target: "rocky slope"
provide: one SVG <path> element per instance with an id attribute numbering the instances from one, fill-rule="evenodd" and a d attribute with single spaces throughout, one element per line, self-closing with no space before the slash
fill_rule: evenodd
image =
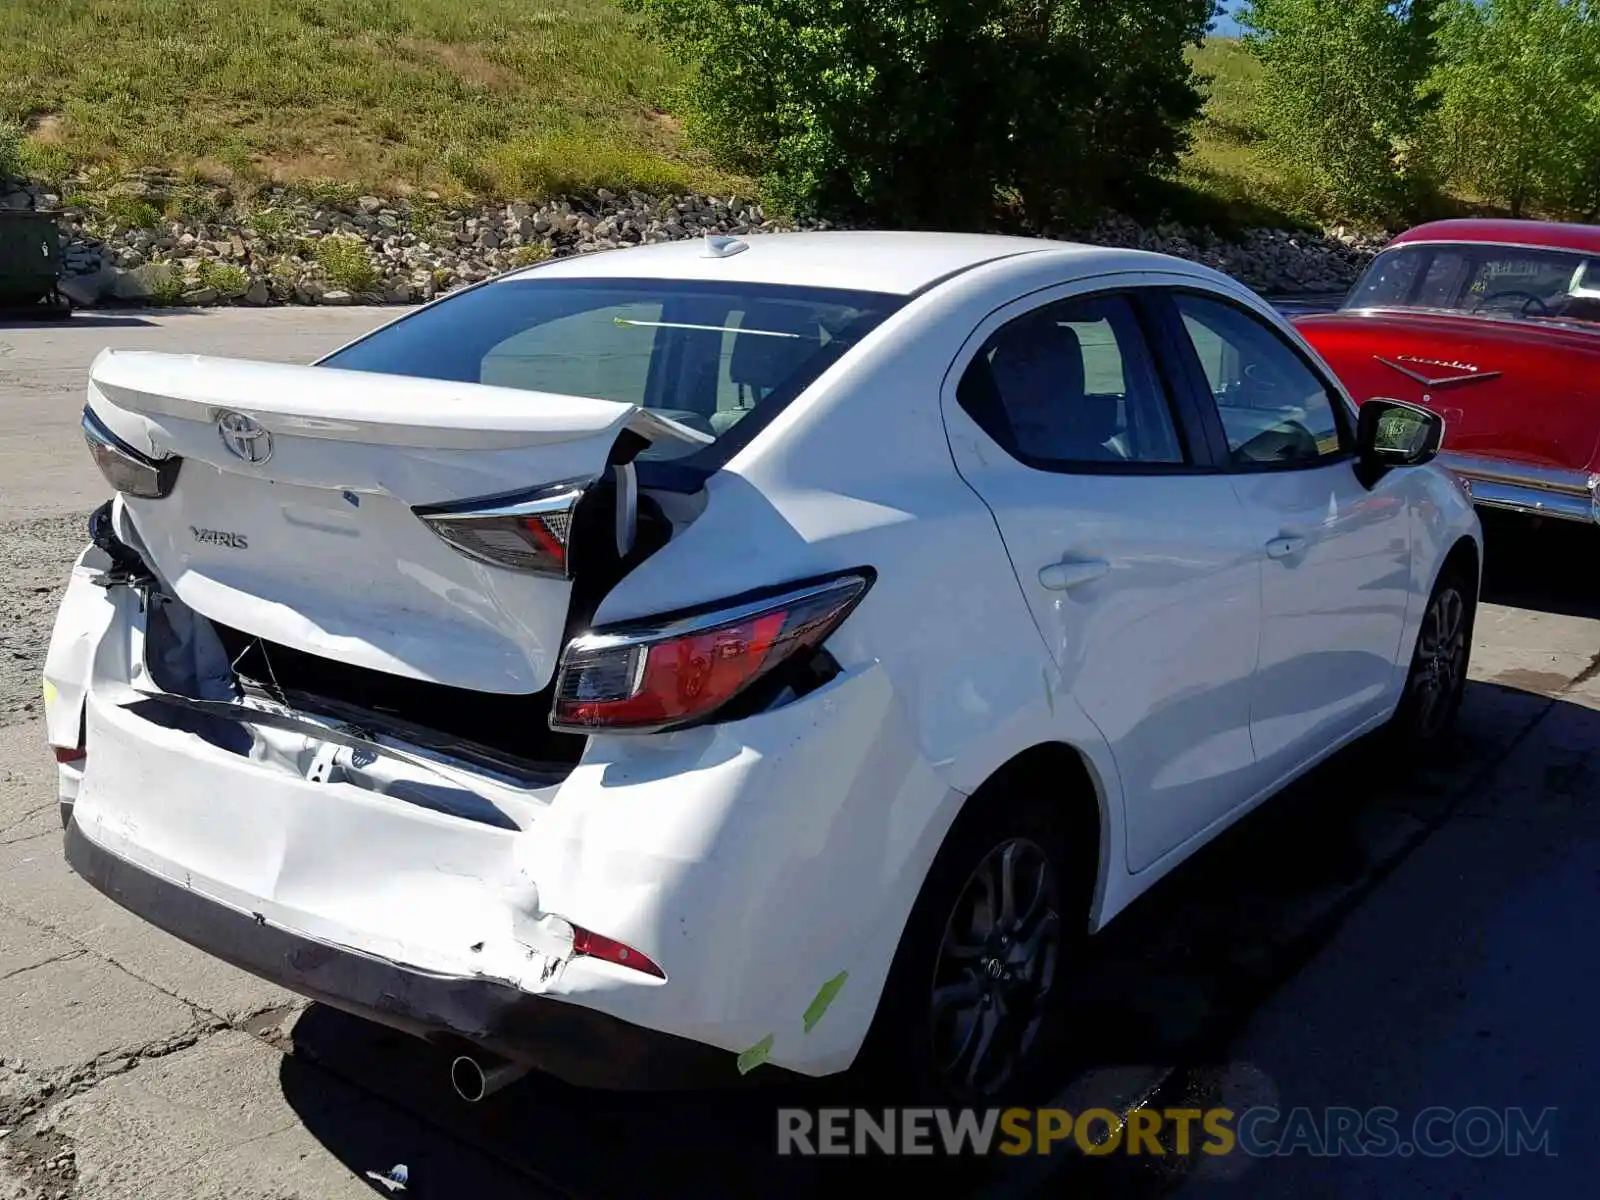
<path id="1" fill-rule="evenodd" d="M 68 278 L 64 288 L 78 304 L 280 304 L 415 303 L 542 258 L 720 233 L 750 234 L 795 227 L 771 217 L 753 200 L 691 195 L 664 198 L 607 192 L 539 204 L 511 203 L 452 209 L 428 193 L 413 200 L 267 189 L 241 206 L 227 190 L 147 174 L 93 189 L 75 187 L 66 200 L 24 180 L 0 181 L 0 207 L 58 209 Z M 1319 236 L 1272 229 L 1249 230 L 1236 240 L 1223 240 L 1209 231 L 1162 225 L 1151 229 L 1114 215 L 1087 229 L 1056 231 L 1061 238 L 1165 252 L 1211 265 L 1270 295 L 1342 293 L 1357 278 L 1382 240 L 1333 229 Z M 827 222 L 805 222 L 805 228 L 827 228 Z"/>

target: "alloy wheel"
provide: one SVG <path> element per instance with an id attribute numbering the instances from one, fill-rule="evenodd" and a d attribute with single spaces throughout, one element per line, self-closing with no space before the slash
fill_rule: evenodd
<path id="1" fill-rule="evenodd" d="M 972 872 L 947 920 L 935 966 L 930 1002 L 934 1063 L 946 1086 L 966 1099 L 992 1098 L 1018 1078 L 1038 1041 L 1057 976 L 1061 954 L 1060 889 L 1056 871 L 1045 851 L 1029 839 L 1015 838 L 996 846 Z"/>
<path id="2" fill-rule="evenodd" d="M 1454 698 L 1464 683 L 1467 654 L 1467 603 L 1455 586 L 1445 585 L 1434 597 L 1424 618 L 1411 675 L 1411 684 L 1416 706 L 1416 732 L 1424 741 L 1434 738 L 1449 721 Z"/>

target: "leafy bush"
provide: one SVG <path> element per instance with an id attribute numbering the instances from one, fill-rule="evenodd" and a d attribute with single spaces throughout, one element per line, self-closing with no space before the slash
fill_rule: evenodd
<path id="1" fill-rule="evenodd" d="M 10 120 L 0 118 L 0 177 L 23 175 L 23 162 L 24 132 L 21 126 Z"/>
<path id="2" fill-rule="evenodd" d="M 162 213 L 150 203 L 137 196 L 119 192 L 109 192 L 92 199 L 87 205 L 98 218 L 98 223 L 113 229 L 152 229 L 162 221 Z"/>
<path id="3" fill-rule="evenodd" d="M 184 273 L 169 262 L 148 264 L 147 269 L 151 278 L 151 302 L 158 305 L 170 306 L 180 304 L 183 295 L 189 290 L 189 284 Z"/>
<path id="4" fill-rule="evenodd" d="M 712 148 L 725 166 L 761 175 L 772 198 L 787 208 L 866 214 L 905 225 L 970 225 L 984 221 L 998 191 L 1019 195 L 1032 218 L 1115 199 L 1151 175 L 1174 167 L 1202 101 L 1184 47 L 1198 43 L 1214 9 L 1211 0 L 623 0 L 625 8 L 644 13 L 668 48 L 696 69 L 688 90 L 689 131 Z"/>
<path id="5" fill-rule="evenodd" d="M 237 265 L 210 260 L 201 260 L 195 275 L 194 286 L 198 288 L 214 287 L 223 298 L 234 299 L 242 297 L 249 288 L 250 280 L 246 271 Z"/>
<path id="6" fill-rule="evenodd" d="M 20 175 L 53 187 L 62 187 L 72 172 L 74 164 L 69 153 L 59 146 L 42 144 L 35 140 L 24 139 L 20 148 Z"/>
<path id="7" fill-rule="evenodd" d="M 1385 219 L 1411 211 L 1432 186 L 1417 140 L 1425 112 L 1417 91 L 1430 66 L 1437 0 L 1394 3 L 1389 0 L 1251 0 L 1239 16 L 1247 30 L 1246 45 L 1262 64 L 1258 118 L 1266 137 L 1266 148 L 1310 208 L 1326 216 Z"/>
<path id="8" fill-rule="evenodd" d="M 519 268 L 533 265 L 546 260 L 551 257 L 551 249 L 543 243 L 535 243 L 517 247 L 512 250 L 510 257 L 512 265 Z"/>
<path id="9" fill-rule="evenodd" d="M 1506 204 L 1515 217 L 1531 206 L 1593 220 L 1600 215 L 1600 5 L 1586 0 L 1454 0 L 1448 6 L 1438 36 L 1440 59 L 1426 86 L 1439 100 L 1438 124 L 1440 161 L 1454 176 L 1486 198 Z"/>
<path id="10" fill-rule="evenodd" d="M 381 280 L 379 269 L 369 256 L 365 243 L 357 238 L 338 236 L 327 236 L 316 243 L 315 256 L 332 282 L 339 287 L 357 296 L 371 293 L 376 290 Z"/>
<path id="11" fill-rule="evenodd" d="M 297 219 L 291 210 L 269 206 L 251 211 L 246 220 L 246 225 L 255 235 L 275 246 L 291 238 L 297 227 Z"/>

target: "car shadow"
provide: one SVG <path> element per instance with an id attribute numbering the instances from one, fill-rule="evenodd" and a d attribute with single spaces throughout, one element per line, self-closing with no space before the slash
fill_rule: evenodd
<path id="1" fill-rule="evenodd" d="M 1070 1028 L 1082 1032 L 1053 1074 L 1077 1111 L 1090 1106 L 1119 1110 L 1135 1100 L 1129 1080 L 1174 1078 L 1227 1060 L 1227 1044 L 1253 1012 L 1326 945 L 1361 899 L 1425 838 L 1466 783 L 1493 766 L 1526 719 L 1557 701 L 1493 684 L 1474 683 L 1464 704 L 1462 741 L 1446 766 L 1418 773 L 1393 762 L 1375 742 L 1352 746 L 1246 818 L 1145 895 L 1094 941 L 1073 974 Z M 473 1106 L 458 1100 L 449 1086 L 450 1051 L 315 1004 L 299 1018 L 279 1073 L 283 1094 L 311 1134 L 358 1178 L 406 1162 L 409 1196 L 492 1195 L 620 1200 L 648 1190 L 716 1197 L 760 1194 L 784 1200 L 865 1182 L 919 1187 L 927 1196 L 1028 1195 L 1041 1185 L 1038 1161 L 782 1158 L 776 1152 L 780 1108 L 858 1107 L 846 1084 L 773 1075 L 767 1085 L 713 1092 L 625 1093 L 590 1091 L 532 1074 Z M 1095 1194 L 1162 1195 L 1166 1178 L 1129 1177 L 1126 1158 L 1071 1161 Z M 356 1089 L 360 1103 L 329 1104 L 334 1079 Z M 1600 745 L 1600 713 L 1565 705 L 1583 714 Z"/>
<path id="2" fill-rule="evenodd" d="M 31 317 L 10 314 L 0 315 L 0 330 L 96 328 L 150 327 L 154 322 L 139 314 L 96 310 L 92 312 L 74 312 L 71 316 L 63 318 Z"/>
<path id="3" fill-rule="evenodd" d="M 586 1200 L 656 1195 L 812 1197 L 825 1187 L 865 1178 L 890 1182 L 936 1182 L 944 1195 L 969 1192 L 990 1177 L 984 1165 L 876 1160 L 781 1157 L 776 1152 L 779 1109 L 841 1107 L 849 1103 L 836 1084 L 773 1073 L 765 1083 L 720 1091 L 627 1093 L 582 1089 L 545 1076 L 529 1075 L 474 1105 L 458 1099 L 448 1083 L 452 1051 L 314 1004 L 297 1021 L 292 1031 L 293 1052 L 284 1058 L 279 1077 L 284 1096 L 309 1131 L 359 1179 L 405 1162 L 408 1196 L 580 1197 Z M 330 1076 L 363 1094 L 357 1103 L 329 1104 Z M 495 1178 L 490 1191 L 473 1184 Z"/>
<path id="4" fill-rule="evenodd" d="M 1508 513 L 1481 512 L 1485 538 L 1484 600 L 1492 603 L 1560 615 L 1600 620 L 1600 534 L 1600 527 L 1564 521 L 1538 521 Z"/>

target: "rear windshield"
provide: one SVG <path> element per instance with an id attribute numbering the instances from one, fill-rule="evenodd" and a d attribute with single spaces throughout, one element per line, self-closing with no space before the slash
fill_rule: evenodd
<path id="1" fill-rule="evenodd" d="M 1345 302 L 1343 308 L 1410 308 L 1458 312 L 1509 319 L 1600 323 L 1600 258 L 1571 251 L 1462 243 L 1458 244 L 1421 244 L 1395 248 L 1380 255 Z"/>
<path id="2" fill-rule="evenodd" d="M 323 366 L 492 385 L 637 404 L 698 432 L 705 441 L 698 446 L 665 438 L 640 457 L 703 461 L 756 411 L 775 409 L 800 392 L 847 349 L 904 302 L 903 296 L 783 286 L 666 280 L 584 280 L 528 278 L 471 289 L 383 329 L 321 361 Z"/>

